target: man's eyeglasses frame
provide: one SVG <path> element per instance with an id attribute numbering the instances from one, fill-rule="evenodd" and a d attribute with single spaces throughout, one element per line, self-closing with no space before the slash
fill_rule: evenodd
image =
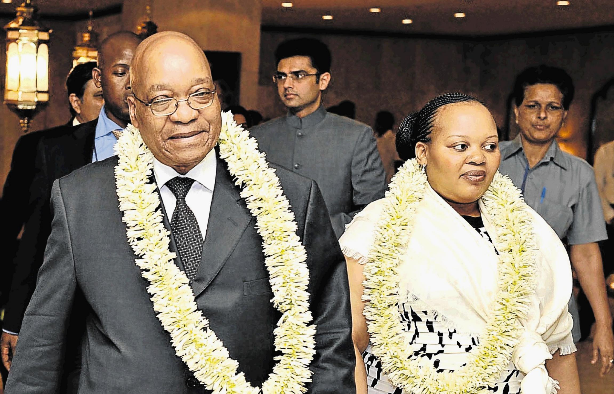
<path id="1" fill-rule="evenodd" d="M 199 110 L 204 109 L 212 105 L 216 95 L 216 88 L 211 91 L 201 91 L 195 92 L 189 95 L 184 99 L 178 99 L 173 97 L 147 102 L 139 98 L 132 91 L 132 96 L 138 101 L 149 108 L 154 116 L 160 116 L 160 117 L 173 115 L 177 110 L 181 102 L 186 102 L 188 106 L 194 110 Z M 169 112 L 158 112 L 154 111 L 152 105 L 162 102 L 162 101 L 167 102 L 172 106 L 168 107 L 173 109 L 172 104 L 174 100 L 174 109 Z M 208 103 L 195 105 L 192 103 L 191 99 L 196 96 L 204 93 L 212 98 Z"/>
<path id="2" fill-rule="evenodd" d="M 305 80 L 306 77 L 312 76 L 316 76 L 316 83 L 318 78 L 322 73 L 318 72 L 314 73 L 307 73 L 301 70 L 299 71 L 293 71 L 287 74 L 280 72 L 275 73 L 272 77 L 273 82 L 277 84 L 282 83 L 288 78 L 294 82 Z"/>

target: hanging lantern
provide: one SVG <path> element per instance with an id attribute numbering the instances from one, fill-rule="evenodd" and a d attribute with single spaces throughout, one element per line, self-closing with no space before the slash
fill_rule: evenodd
<path id="1" fill-rule="evenodd" d="M 20 117 L 20 124 L 23 131 L 27 133 L 32 117 L 49 103 L 49 51 L 48 47 L 50 30 L 39 25 L 35 19 L 37 8 L 32 5 L 30 0 L 26 1 L 17 7 L 17 17 L 4 27 L 7 33 L 6 40 L 7 55 L 6 66 L 6 77 L 4 95 L 4 103 Z"/>
<path id="2" fill-rule="evenodd" d="M 93 29 L 93 11 L 89 11 L 89 20 L 87 30 L 79 33 L 77 39 L 77 44 L 74 49 L 73 54 L 73 67 L 79 64 L 90 62 L 96 62 L 98 54 L 97 50 L 98 38 L 98 34 Z"/>

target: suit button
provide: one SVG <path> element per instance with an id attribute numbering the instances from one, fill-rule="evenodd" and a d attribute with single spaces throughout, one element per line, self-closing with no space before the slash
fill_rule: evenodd
<path id="1" fill-rule="evenodd" d="M 300 164 L 296 163 L 294 165 L 294 169 L 299 169 L 300 168 Z"/>
<path id="2" fill-rule="evenodd" d="M 301 137 L 302 135 L 303 137 L 303 134 L 300 130 L 298 133 L 297 131 L 297 136 Z"/>
<path id="3" fill-rule="evenodd" d="M 196 378 L 192 376 L 190 377 L 188 377 L 186 381 L 186 386 L 189 388 L 195 388 L 200 386 L 200 383 L 197 378 Z"/>

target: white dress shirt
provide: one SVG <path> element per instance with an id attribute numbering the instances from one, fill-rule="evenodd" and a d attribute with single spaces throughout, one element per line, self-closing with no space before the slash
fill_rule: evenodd
<path id="1" fill-rule="evenodd" d="M 153 168 L 154 176 L 160 192 L 163 203 L 170 223 L 176 204 L 176 198 L 166 184 L 171 179 L 178 176 L 183 177 L 187 177 L 195 180 L 191 188 L 186 197 L 186 203 L 193 212 L 198 223 L 203 239 L 205 239 L 216 175 L 216 160 L 215 151 L 213 148 L 202 161 L 185 175 L 179 174 L 172 168 L 163 164 L 154 158 Z"/>

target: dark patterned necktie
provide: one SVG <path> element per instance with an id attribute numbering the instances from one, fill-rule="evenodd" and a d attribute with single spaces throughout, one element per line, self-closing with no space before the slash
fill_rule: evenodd
<path id="1" fill-rule="evenodd" d="M 202 256 L 203 240 L 195 215 L 186 203 L 185 199 L 194 181 L 193 179 L 182 177 L 175 177 L 167 182 L 166 185 L 176 197 L 176 204 L 171 221 L 171 228 L 177 247 L 180 259 L 184 266 L 186 275 L 191 282 L 194 279 Z"/>

